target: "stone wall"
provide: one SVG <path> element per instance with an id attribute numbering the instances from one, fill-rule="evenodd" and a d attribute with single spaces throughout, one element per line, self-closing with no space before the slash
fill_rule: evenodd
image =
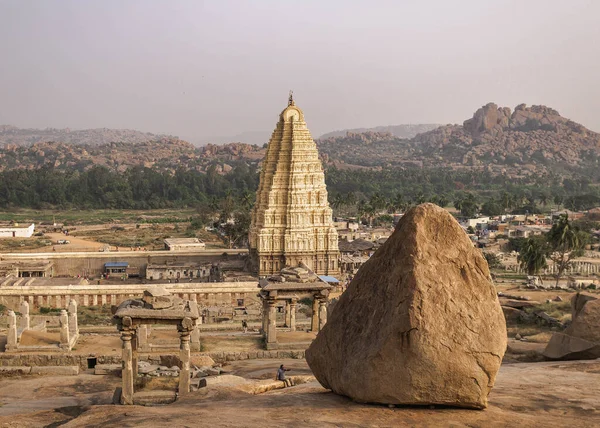
<path id="1" fill-rule="evenodd" d="M 91 285 L 51 286 L 38 287 L 32 286 L 24 286 L 16 288 L 0 288 L 0 303 L 11 309 L 18 310 L 20 303 L 24 301 L 28 301 L 32 309 L 41 307 L 66 308 L 72 299 L 82 306 L 117 305 L 123 301 L 132 298 L 138 298 L 149 285 L 145 284 Z M 200 307 L 233 307 L 237 305 L 239 299 L 244 299 L 244 305 L 258 301 L 258 282 L 223 282 L 221 283 L 191 283 L 151 284 L 166 288 L 170 293 L 178 296 L 185 300 L 196 301 Z"/>

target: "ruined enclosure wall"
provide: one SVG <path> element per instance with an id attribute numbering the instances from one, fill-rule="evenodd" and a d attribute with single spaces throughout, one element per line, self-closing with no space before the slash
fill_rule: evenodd
<path id="1" fill-rule="evenodd" d="M 148 285 L 142 284 L 108 285 L 91 285 L 85 285 L 37 287 L 0 288 L 0 303 L 14 310 L 19 310 L 19 306 L 22 301 L 27 301 L 32 309 L 41 307 L 66 308 L 72 299 L 82 306 L 117 305 L 125 300 L 140 297 Z M 237 307 L 238 299 L 243 299 L 245 304 L 257 301 L 257 282 L 224 282 L 220 283 L 195 283 L 155 284 L 166 289 L 172 294 L 187 300 L 196 301 L 201 308 L 218 306 L 229 307 Z"/>

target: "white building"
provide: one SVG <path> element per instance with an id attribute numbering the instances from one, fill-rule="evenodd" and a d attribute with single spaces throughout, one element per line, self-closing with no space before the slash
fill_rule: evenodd
<path id="1" fill-rule="evenodd" d="M 35 230 L 35 226 L 33 223 L 27 227 L 20 227 L 16 224 L 9 226 L 0 226 L 0 238 L 20 237 L 21 238 L 29 238 L 33 235 Z"/>
<path id="2" fill-rule="evenodd" d="M 206 248 L 206 244 L 197 238 L 169 238 L 164 240 L 165 249 L 171 251 L 181 251 L 198 250 L 202 250 Z"/>

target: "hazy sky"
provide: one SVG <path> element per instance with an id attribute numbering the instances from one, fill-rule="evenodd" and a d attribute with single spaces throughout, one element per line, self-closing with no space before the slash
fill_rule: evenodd
<path id="1" fill-rule="evenodd" d="M 211 1 L 39 0 L 0 0 L 0 123 L 22 127 L 129 128 L 158 133 L 170 133 L 193 141 L 208 136 L 234 135 L 246 131 L 272 131 L 281 110 L 286 106 L 289 88 L 294 90 L 296 102 L 303 109 L 313 137 L 335 129 L 409 123 L 461 123 L 483 104 L 492 101 L 511 108 L 520 103 L 545 104 L 592 129 L 600 132 L 600 1 L 590 0 L 357 1 L 345 0 L 290 1 L 284 0 Z"/>

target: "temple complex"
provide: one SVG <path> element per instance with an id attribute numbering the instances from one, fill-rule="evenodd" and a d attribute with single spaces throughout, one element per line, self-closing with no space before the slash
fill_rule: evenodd
<path id="1" fill-rule="evenodd" d="M 249 247 L 254 269 L 261 275 L 270 275 L 278 272 L 285 267 L 303 266 L 320 275 L 336 275 L 339 271 L 338 235 L 332 220 L 332 211 L 329 207 L 323 169 L 319 159 L 316 145 L 307 127 L 302 110 L 297 107 L 291 95 L 287 107 L 282 112 L 268 145 L 266 157 L 263 161 L 249 235 Z"/>

